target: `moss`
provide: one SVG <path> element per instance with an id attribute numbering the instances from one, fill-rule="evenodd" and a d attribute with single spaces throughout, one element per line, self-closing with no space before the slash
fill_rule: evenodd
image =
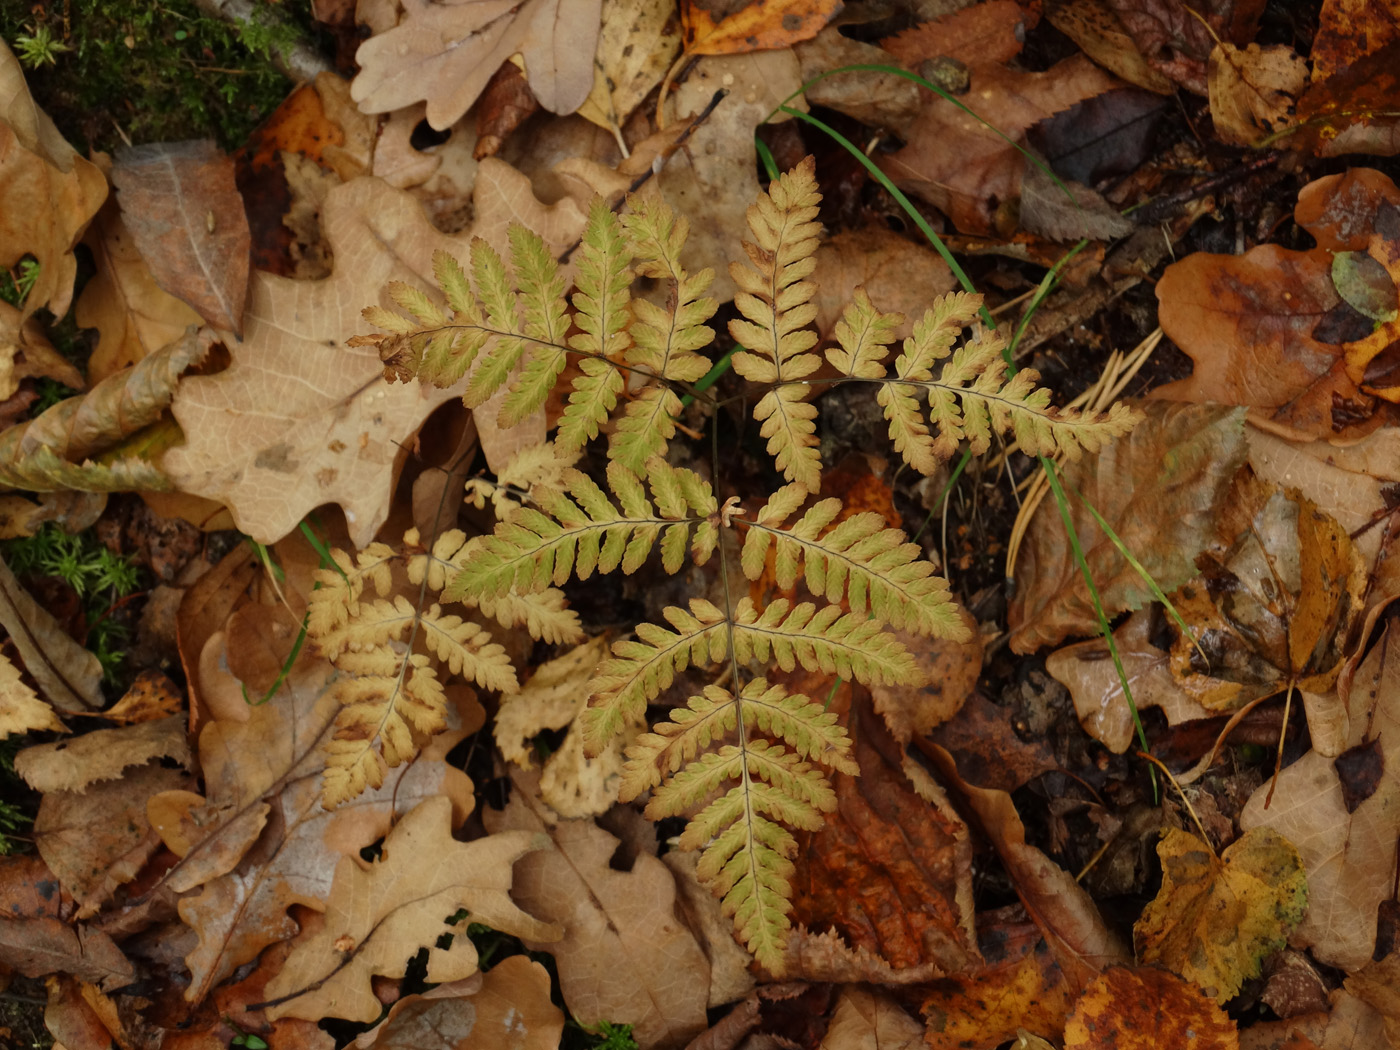
<path id="1" fill-rule="evenodd" d="M 292 86 L 271 64 L 268 48 L 285 42 L 297 31 L 264 23 L 242 32 L 234 25 L 207 17 L 186 0 L 51 0 L 43 4 L 0 4 L 0 35 L 10 42 L 43 34 L 67 48 L 25 74 L 36 99 L 78 150 L 112 150 L 128 139 L 134 144 L 211 137 L 227 150 L 240 145 L 250 132 L 286 95 Z M 270 11 L 306 33 L 311 25 L 310 0 L 259 1 L 258 11 Z"/>

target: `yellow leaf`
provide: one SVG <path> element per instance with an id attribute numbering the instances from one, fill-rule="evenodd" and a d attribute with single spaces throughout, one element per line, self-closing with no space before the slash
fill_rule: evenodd
<path id="1" fill-rule="evenodd" d="M 743 53 L 787 48 L 794 44 L 814 37 L 841 8 L 840 0 L 758 0 L 736 11 L 728 4 L 715 5 L 688 0 L 682 7 L 685 47 L 688 54 L 710 55 Z"/>
<path id="2" fill-rule="evenodd" d="M 579 115 L 619 136 L 621 125 L 664 75 L 680 50 L 680 35 L 674 21 L 675 5 L 667 0 L 603 0 L 601 30 L 594 62 L 594 80 L 590 94 L 578 111 Z"/>
<path id="3" fill-rule="evenodd" d="M 1285 838 L 1269 828 L 1248 831 L 1218 858 L 1196 837 L 1179 829 L 1168 832 L 1157 847 L 1164 869 L 1162 889 L 1134 926 L 1135 944 L 1139 960 L 1163 964 L 1222 1002 L 1234 997 L 1246 979 L 1259 975 L 1262 960 L 1285 943 L 1288 935 L 1301 920 L 1307 903 L 1307 882 L 1297 849 Z"/>

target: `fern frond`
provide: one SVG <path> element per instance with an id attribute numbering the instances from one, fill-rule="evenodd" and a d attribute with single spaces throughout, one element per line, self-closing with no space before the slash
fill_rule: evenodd
<path id="1" fill-rule="evenodd" d="M 516 383 L 505 399 L 499 419 L 501 426 L 514 426 L 538 410 L 544 403 L 566 364 L 564 343 L 568 328 L 565 309 L 564 280 L 541 238 L 521 226 L 512 225 L 509 232 L 513 263 L 517 274 L 524 317 L 523 332 L 533 340 L 527 361 Z"/>
<path id="2" fill-rule="evenodd" d="M 802 571 L 807 590 L 836 604 L 845 598 L 853 614 L 868 612 L 894 628 L 961 640 L 967 637 L 967 629 L 958 615 L 946 581 L 937 576 L 917 545 L 909 542 L 903 530 L 888 528 L 882 516 L 871 511 L 853 515 L 829 529 L 843 507 L 839 499 L 821 500 L 790 527 L 781 527 L 807 494 L 801 486 L 791 484 L 776 494 L 748 525 L 741 561 L 745 574 L 751 581 L 761 578 L 769 549 L 774 549 L 776 582 L 782 590 L 791 590 Z"/>
<path id="3" fill-rule="evenodd" d="M 620 567 L 629 574 L 643 563 L 660 535 L 664 568 L 669 574 L 678 571 L 691 530 L 719 510 L 709 486 L 693 472 L 652 458 L 646 477 L 660 508 L 654 510 L 637 476 L 619 464 L 608 464 L 608 484 L 621 503 L 620 509 L 592 479 L 576 469 L 566 473 L 567 491 L 541 495 L 539 509 L 523 508 L 475 547 L 445 592 L 447 600 L 500 598 L 513 589 L 519 594 L 530 594 L 550 584 L 561 585 L 573 575 L 586 580 L 595 570 L 606 573 Z M 709 555 L 697 528 L 691 550 L 700 564 Z"/>
<path id="4" fill-rule="evenodd" d="M 744 349 L 733 358 L 734 371 L 750 381 L 774 385 L 755 406 L 754 413 L 780 472 L 815 493 L 820 487 L 821 463 L 815 435 L 815 408 L 802 400 L 803 388 L 792 384 L 818 370 L 822 359 L 810 352 L 818 337 L 807 327 L 816 317 L 815 284 L 807 279 L 813 271 L 820 225 L 816 220 L 820 198 L 810 158 L 775 181 L 748 211 L 748 223 L 754 240 L 743 244 L 753 266 L 731 263 L 730 274 L 738 287 L 734 304 L 744 318 L 731 321 L 728 331 Z"/>
<path id="5" fill-rule="evenodd" d="M 499 598 L 482 600 L 478 604 L 482 614 L 494 620 L 507 630 L 522 625 L 532 638 L 553 645 L 573 645 L 583 641 L 584 634 L 578 614 L 565 606 L 565 593 L 555 588 L 547 588 L 539 592 L 523 595 L 510 592 Z"/>
<path id="6" fill-rule="evenodd" d="M 696 352 L 713 341 L 714 331 L 705 324 L 719 306 L 715 298 L 702 295 L 714 278 L 709 267 L 694 275 L 687 274 L 679 259 L 688 234 L 688 222 L 654 198 L 632 198 L 632 212 L 621 220 L 629 236 L 632 252 L 638 257 L 637 274 L 669 282 L 666 309 L 640 298 L 633 301 L 632 347 L 627 352 L 628 365 L 663 381 L 690 383 L 707 373 L 710 361 Z M 628 404 L 610 440 L 609 457 L 641 475 L 650 457 L 663 454 L 675 431 L 674 420 L 682 409 L 680 398 L 670 385 L 651 386 Z"/>
<path id="7" fill-rule="evenodd" d="M 793 604 L 781 598 L 759 611 L 747 596 L 737 603 L 732 627 L 735 655 L 741 664 L 773 662 L 787 672 L 799 667 L 858 681 L 865 685 L 920 684 L 923 678 L 912 656 L 897 639 L 883 630 L 879 621 L 853 613 L 844 614 L 838 605 L 826 605 L 819 610 L 812 602 Z"/>
<path id="8" fill-rule="evenodd" d="M 842 373 L 853 378 L 868 379 L 882 378 L 885 374 L 884 360 L 895 337 L 895 332 L 904 319 L 903 315 L 895 313 L 879 313 L 863 288 L 858 288 L 833 330 L 838 345 L 827 350 L 826 357 Z"/>

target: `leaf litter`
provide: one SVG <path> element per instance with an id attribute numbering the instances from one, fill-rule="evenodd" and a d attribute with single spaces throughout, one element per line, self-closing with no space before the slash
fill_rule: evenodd
<path id="1" fill-rule="evenodd" d="M 164 641 L 185 681 L 160 704 L 115 705 L 68 597 L 78 577 L 59 560 L 3 579 L 0 731 L 17 738 L 36 867 L 5 882 L 46 888 L 0 917 L 0 963 L 26 980 L 49 977 L 49 1028 L 67 1047 L 335 1047 L 737 1046 L 1158 1046 L 1222 1047 L 1379 1045 L 1397 1039 L 1392 699 L 1396 290 L 1400 275 L 1392 25 L 1339 0 L 1313 4 L 1316 32 L 1281 38 L 1264 5 L 1097 2 L 856 5 L 536 0 L 505 6 L 370 3 L 320 18 L 365 30 L 352 64 L 297 91 L 234 161 L 208 143 L 149 143 L 85 161 L 41 112 L 16 52 L 0 52 L 1 285 L 0 481 L 47 498 L 14 507 L 12 535 L 30 534 L 43 516 L 92 521 L 131 490 L 207 529 L 232 522 L 256 546 L 199 559 L 171 585 L 184 599 Z M 773 847 L 780 879 L 754 900 L 792 902 L 787 948 L 752 962 L 676 828 L 643 820 L 637 752 L 689 737 L 631 730 L 594 754 L 582 719 L 609 645 L 735 588 L 752 602 L 822 597 L 889 617 L 839 558 L 729 579 L 721 563 L 468 603 L 456 613 L 425 606 L 482 549 L 468 538 L 570 492 L 592 516 L 603 511 L 578 477 L 603 477 L 599 451 L 555 464 L 544 440 L 571 408 L 556 391 L 505 427 L 499 410 L 538 358 L 511 359 L 497 397 L 468 409 L 458 388 L 384 382 L 363 307 L 430 315 L 455 295 L 435 252 L 458 257 L 489 304 L 494 276 L 479 243 L 528 271 L 513 224 L 532 230 L 585 297 L 597 243 L 579 243 L 596 191 L 626 215 L 669 201 L 690 232 L 651 260 L 591 374 L 650 323 L 683 317 L 691 276 L 714 270 L 707 293 L 753 320 L 752 279 L 728 261 L 769 265 L 749 226 L 768 160 L 787 171 L 816 153 L 824 235 L 792 326 L 841 349 L 813 360 L 811 406 L 825 455 L 857 455 L 866 474 L 827 471 L 820 494 L 852 512 L 803 540 L 835 544 L 869 508 L 952 581 L 958 637 L 899 636 L 924 682 L 826 685 L 815 657 L 769 668 L 695 749 L 758 731 L 757 764 L 779 738 L 835 770 L 806 831 Z M 846 132 L 952 243 L 997 312 L 1015 311 L 1075 239 L 1095 241 L 1063 278 L 1105 311 L 1097 322 L 1050 297 L 1030 361 L 1068 401 L 1159 324 L 1185 357 L 1138 361 L 1100 406 L 1132 394 L 1145 421 L 1061 474 L 1093 593 L 1051 503 L 1035 513 L 1008 589 L 997 530 L 1032 464 L 1023 454 L 955 481 L 931 459 L 921 481 L 888 452 L 889 419 L 830 368 L 885 382 L 889 339 L 917 338 L 920 311 L 957 280 L 864 168 L 779 104 Z M 676 406 L 668 477 L 712 529 L 770 489 L 760 445 L 731 406 L 760 393 L 731 375 L 719 380 L 724 449 L 712 462 L 705 414 Z M 705 671 L 717 648 L 668 669 L 693 697 L 680 707 L 650 691 L 652 725 L 703 726 L 729 686 Z M 1194 835 L 1131 751 L 1145 742 L 1168 753 L 1221 854 Z M 632 488 L 612 470 L 610 513 L 675 523 L 668 491 Z M 429 667 L 443 692 L 363 695 L 376 650 L 407 680 Z M 347 565 L 367 575 L 344 605 L 355 632 L 334 645 L 323 618 Z M 1275 730 L 1265 759 L 1227 743 L 1245 720 Z M 883 69 L 802 82 L 851 63 L 901 67 L 942 87 L 937 95 Z M 47 375 L 87 393 L 28 418 Z M 362 752 L 363 781 L 325 793 L 346 747 Z M 631 406 L 652 404 L 657 388 L 635 371 L 612 394 Z M 561 341 L 590 317 L 577 296 L 559 315 Z M 51 324 L 76 300 L 79 352 Z M 1136 242 L 1162 222 L 1177 261 Z M 865 573 L 884 538 L 843 554 Z M 709 510 L 695 483 L 741 498 Z M 1285 974 L 1310 974 L 1307 995 L 1285 993 Z M 1069 132 L 1081 120 L 1103 131 L 1089 146 Z M 1116 655 L 1097 634 L 1099 609 L 1112 623 Z"/>

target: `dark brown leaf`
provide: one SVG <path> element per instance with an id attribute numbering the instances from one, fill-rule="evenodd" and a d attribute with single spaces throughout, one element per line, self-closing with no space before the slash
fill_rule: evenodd
<path id="1" fill-rule="evenodd" d="M 82 926 L 71 926 L 55 918 L 13 919 L 0 918 L 0 962 L 32 978 L 54 973 L 67 973 L 107 990 L 121 987 L 136 979 L 135 968 L 110 937 L 99 931 Z"/>

